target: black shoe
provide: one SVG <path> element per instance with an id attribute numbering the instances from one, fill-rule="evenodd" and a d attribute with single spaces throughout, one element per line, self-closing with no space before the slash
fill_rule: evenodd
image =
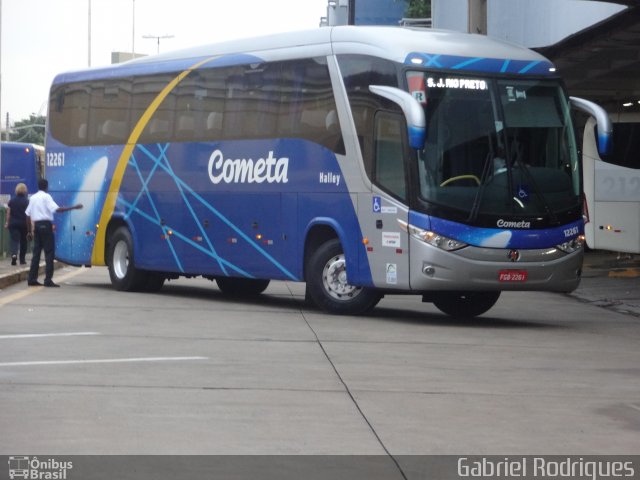
<path id="1" fill-rule="evenodd" d="M 20 263 L 20 265 L 26 265 L 27 263 L 25 260 L 21 260 Z"/>
<path id="2" fill-rule="evenodd" d="M 17 263 L 17 258 L 14 254 L 12 257 L 11 264 L 13 266 L 15 266 Z"/>
<path id="3" fill-rule="evenodd" d="M 42 286 L 42 283 L 41 283 L 37 281 L 28 281 L 28 286 Z"/>
<path id="4" fill-rule="evenodd" d="M 60 287 L 60 285 L 53 283 L 55 282 L 50 281 L 49 282 L 45 282 L 44 285 L 46 287 Z"/>

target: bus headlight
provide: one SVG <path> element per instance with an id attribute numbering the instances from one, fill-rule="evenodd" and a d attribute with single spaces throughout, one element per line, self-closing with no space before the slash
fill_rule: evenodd
<path id="1" fill-rule="evenodd" d="M 585 235 L 579 235 L 573 239 L 564 243 L 557 245 L 557 248 L 566 253 L 572 253 L 583 248 L 585 241 Z"/>
<path id="2" fill-rule="evenodd" d="M 407 230 L 410 235 L 423 242 L 446 251 L 454 251 L 466 247 L 467 244 L 444 236 L 431 231 L 421 229 L 412 225 L 407 225 Z"/>

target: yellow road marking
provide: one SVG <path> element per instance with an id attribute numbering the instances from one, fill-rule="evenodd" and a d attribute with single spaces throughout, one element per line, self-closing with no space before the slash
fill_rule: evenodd
<path id="1" fill-rule="evenodd" d="M 5 297 L 0 298 L 0 308 L 8 304 L 24 298 L 45 288 L 44 286 L 36 287 L 30 287 L 26 286 L 26 282 L 23 283 L 26 287 L 24 290 L 11 294 Z M 60 283 L 68 280 L 88 270 L 83 267 L 56 278 L 55 280 Z"/>
<path id="2" fill-rule="evenodd" d="M 629 278 L 640 277 L 640 269 L 632 268 L 626 268 L 628 269 L 613 270 L 608 273 L 609 278 L 610 277 L 618 277 Z"/>

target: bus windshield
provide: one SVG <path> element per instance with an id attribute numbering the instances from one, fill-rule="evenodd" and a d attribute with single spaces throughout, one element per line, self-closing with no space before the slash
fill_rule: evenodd
<path id="1" fill-rule="evenodd" d="M 580 175 L 576 145 L 573 137 L 568 101 L 558 82 L 546 80 L 495 79 L 463 76 L 431 76 L 425 72 L 408 72 L 410 92 L 424 104 L 427 121 L 427 144 L 419 153 L 419 198 L 426 207 L 447 211 L 449 218 L 473 224 L 485 223 L 482 219 L 501 217 L 542 218 L 547 222 L 557 223 L 562 213 L 576 210 L 580 205 Z"/>

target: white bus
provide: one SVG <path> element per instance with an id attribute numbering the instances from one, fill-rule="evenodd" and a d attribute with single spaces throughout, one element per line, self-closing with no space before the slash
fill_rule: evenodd
<path id="1" fill-rule="evenodd" d="M 596 119 L 590 118 L 586 123 L 583 140 L 583 162 L 586 223 L 585 232 L 587 245 L 591 248 L 636 254 L 640 253 L 640 114 L 617 114 L 611 116 L 613 121 L 613 140 L 611 153 L 601 157 L 598 152 L 597 135 L 595 131 Z"/>

